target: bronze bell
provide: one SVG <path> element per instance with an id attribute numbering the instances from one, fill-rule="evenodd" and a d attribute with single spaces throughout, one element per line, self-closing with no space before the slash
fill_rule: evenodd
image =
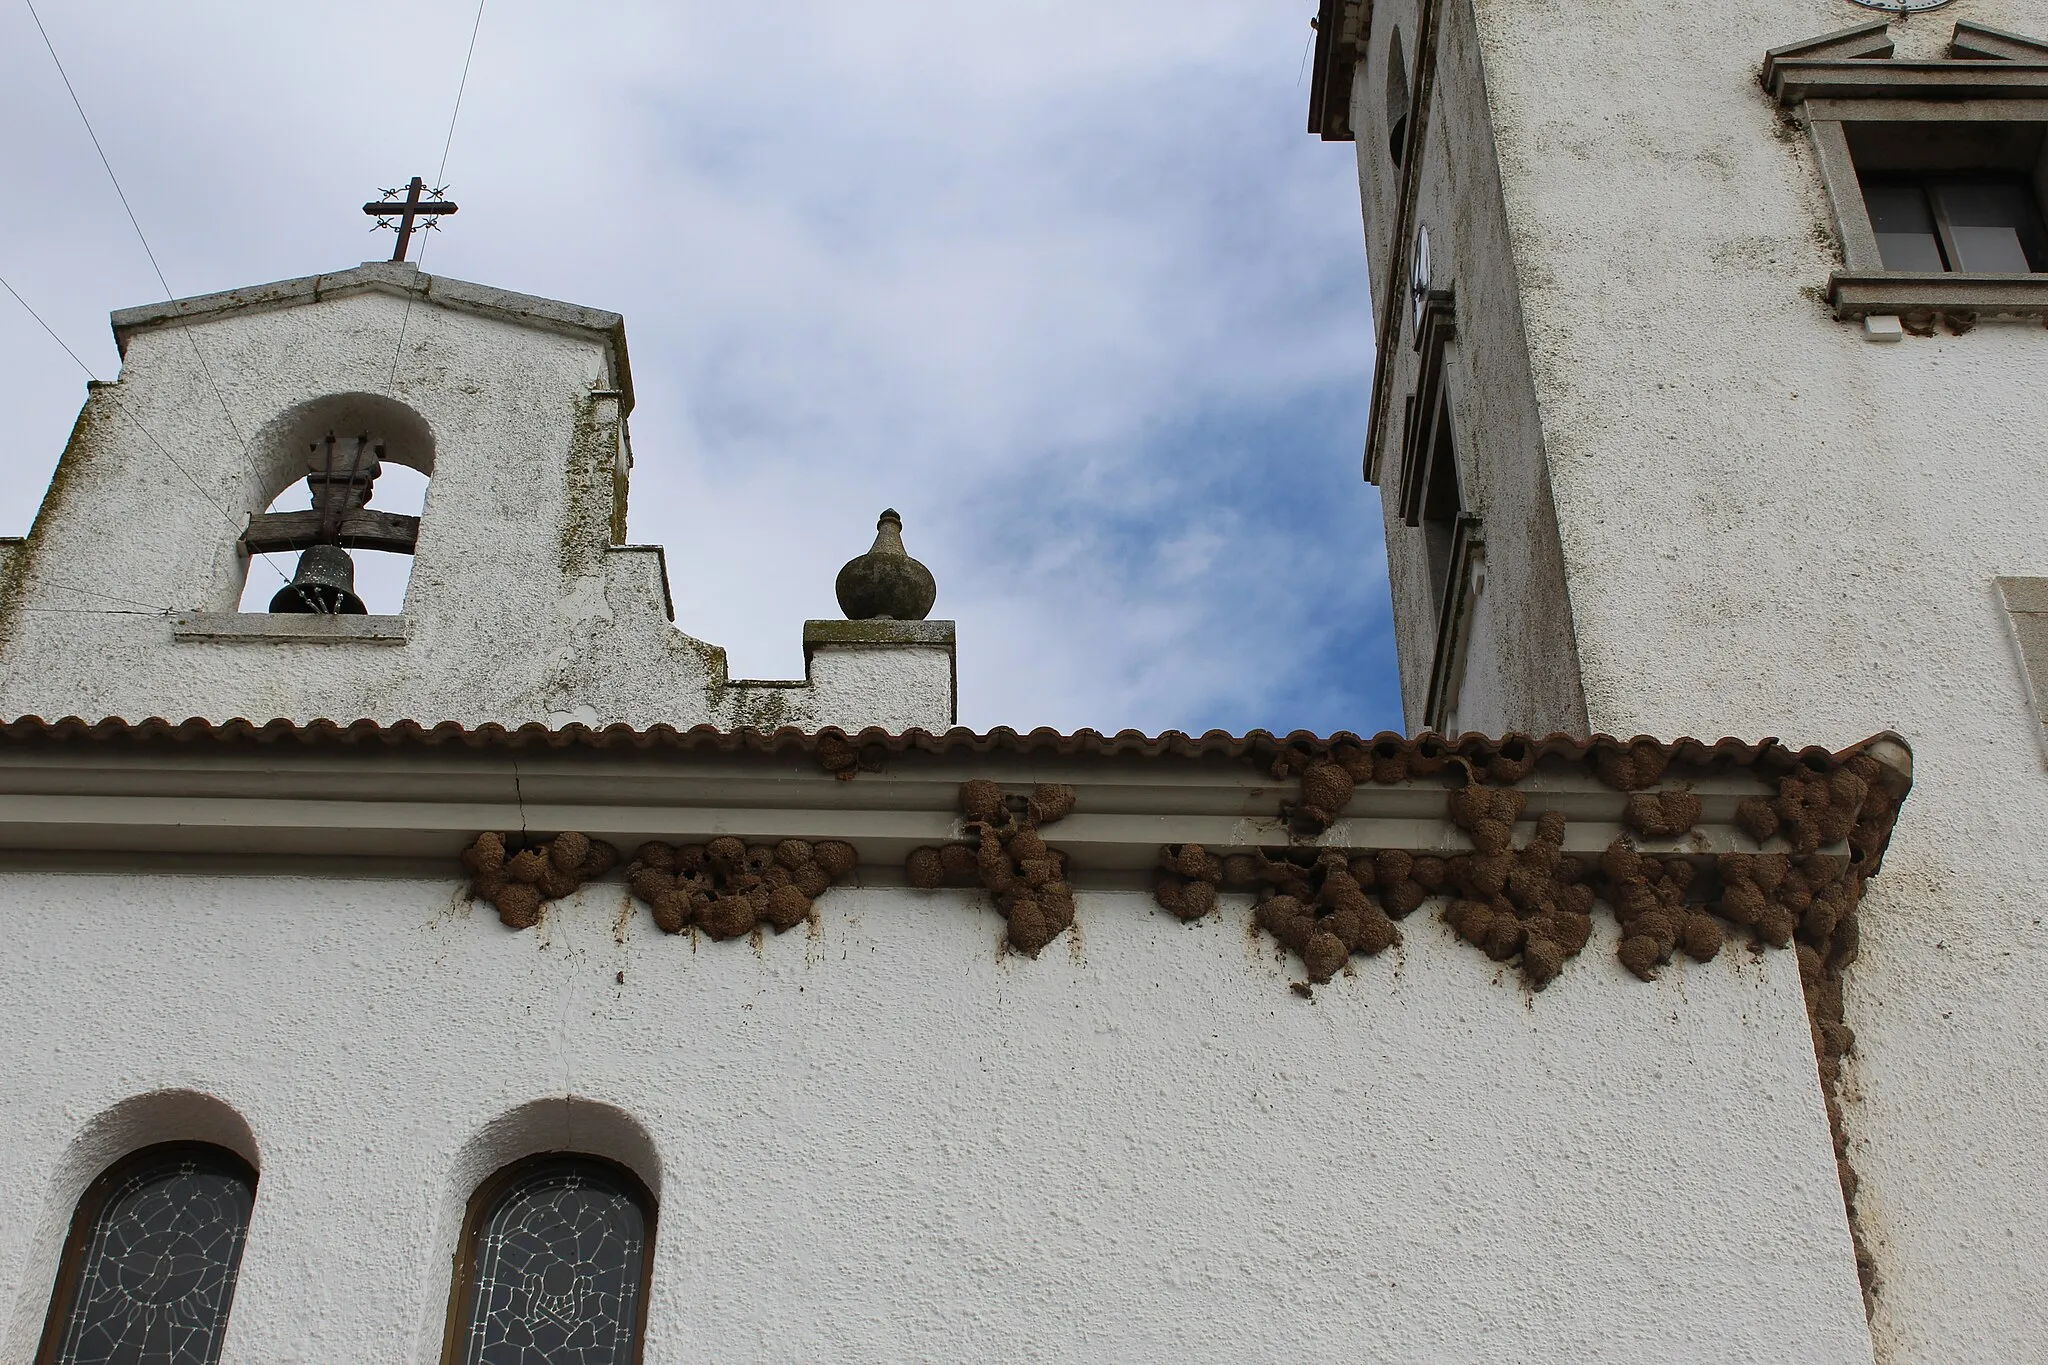
<path id="1" fill-rule="evenodd" d="M 328 614 L 367 614 L 366 604 L 353 592 L 353 564 L 349 553 L 339 545 L 317 544 L 302 552 L 293 580 L 278 591 L 268 607 L 271 613 Z"/>

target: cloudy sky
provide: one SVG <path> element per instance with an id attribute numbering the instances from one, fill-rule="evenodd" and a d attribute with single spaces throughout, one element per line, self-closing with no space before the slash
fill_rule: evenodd
<path id="1" fill-rule="evenodd" d="M 636 371 L 632 539 L 666 543 L 680 626 L 730 650 L 736 676 L 798 675 L 800 621 L 834 615 L 832 575 L 867 543 L 882 505 L 902 509 L 909 546 L 939 578 L 938 615 L 959 621 L 962 722 L 1109 728 L 1400 729 L 1376 497 L 1358 478 L 1370 366 L 1369 297 L 1349 150 L 1304 133 L 1309 0 L 862 0 L 862 4 L 487 0 L 445 177 L 463 211 L 428 245 L 427 270 L 624 312 Z M 194 295 L 388 256 L 357 207 L 375 191 L 438 165 L 474 16 L 473 0 L 373 0 L 290 6 L 252 0 L 34 0 L 174 292 Z M 9 195 L 0 271 L 102 378 L 118 369 L 105 314 L 163 295 L 22 0 L 0 0 L 0 164 Z M 25 531 L 84 392 L 80 371 L 13 301 L 0 294 L 0 397 L 12 419 L 0 483 L 0 534 Z"/>

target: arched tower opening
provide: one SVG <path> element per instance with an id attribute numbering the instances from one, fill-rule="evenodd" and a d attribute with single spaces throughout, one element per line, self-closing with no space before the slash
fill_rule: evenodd
<path id="1" fill-rule="evenodd" d="M 1392 33 L 1388 52 L 1386 80 L 1387 123 L 1389 130 L 1389 154 L 1396 167 L 1404 165 L 1407 149 L 1408 127 L 1411 99 L 1406 61 L 1400 28 L 1396 26 Z"/>
<path id="2" fill-rule="evenodd" d="M 241 544 L 249 560 L 240 599 L 240 610 L 395 614 L 402 610 L 434 462 L 435 442 L 431 427 L 413 408 L 385 396 L 347 392 L 310 400 L 286 411 L 263 428 L 254 444 L 265 505 L 251 516 Z"/>

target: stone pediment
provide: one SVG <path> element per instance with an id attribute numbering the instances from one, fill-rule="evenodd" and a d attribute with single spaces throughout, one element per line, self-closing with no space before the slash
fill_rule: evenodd
<path id="1" fill-rule="evenodd" d="M 411 262 L 369 262 L 350 269 L 118 310 L 110 317 L 117 345 L 125 358 L 130 338 L 138 333 L 219 319 L 243 313 L 288 309 L 363 293 L 382 293 L 533 329 L 586 337 L 607 346 L 624 408 L 631 411 L 633 388 L 628 364 L 623 317 L 617 313 L 420 272 Z"/>
<path id="2" fill-rule="evenodd" d="M 1957 23 L 1951 47 L 1955 57 L 1961 59 L 1996 59 L 2039 62 L 2048 60 L 2048 42 L 1964 20 Z"/>
<path id="3" fill-rule="evenodd" d="M 1813 98 L 1934 98 L 1939 99 L 2048 97 L 2048 43 L 1965 20 L 1957 22 L 1948 57 L 1934 60 L 1896 60 L 1888 22 L 1878 20 L 1769 50 L 1761 74 L 1762 83 L 1782 104 L 1791 105 Z"/>

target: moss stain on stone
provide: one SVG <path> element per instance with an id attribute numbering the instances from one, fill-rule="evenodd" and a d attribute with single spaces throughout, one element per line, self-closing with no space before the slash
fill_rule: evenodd
<path id="1" fill-rule="evenodd" d="M 710 688 L 709 698 L 713 709 L 727 728 L 749 728 L 769 732 L 797 722 L 802 718 L 793 715 L 789 699 L 794 688 L 737 684 L 722 682 Z"/>
<path id="2" fill-rule="evenodd" d="M 558 564 L 565 579 L 594 572 L 599 557 L 606 547 L 616 543 L 612 452 L 616 447 L 616 425 L 599 419 L 597 413 L 598 397 L 585 397 L 581 402 L 573 425 L 565 471 L 565 512 L 560 535 Z"/>
<path id="3" fill-rule="evenodd" d="M 805 718 L 791 707 L 792 687 L 735 682 L 731 679 L 727 651 L 678 630 L 671 630 L 666 644 L 670 653 L 692 659 L 704 677 L 705 705 L 711 721 L 728 729 L 751 728 L 769 732 L 787 725 L 802 724 Z"/>
<path id="4" fill-rule="evenodd" d="M 617 431 L 617 449 L 610 460 L 612 479 L 612 544 L 625 545 L 627 537 L 630 476 L 625 453 L 625 440 L 622 419 Z"/>
<path id="5" fill-rule="evenodd" d="M 43 499 L 26 538 L 7 553 L 0 567 L 0 653 L 12 642 L 17 621 L 18 607 L 32 573 L 32 566 L 49 527 L 61 513 L 79 477 L 98 452 L 98 442 L 108 418 L 107 406 L 118 401 L 110 395 L 101 402 L 101 386 L 90 387 L 65 449 L 53 471 Z"/>

